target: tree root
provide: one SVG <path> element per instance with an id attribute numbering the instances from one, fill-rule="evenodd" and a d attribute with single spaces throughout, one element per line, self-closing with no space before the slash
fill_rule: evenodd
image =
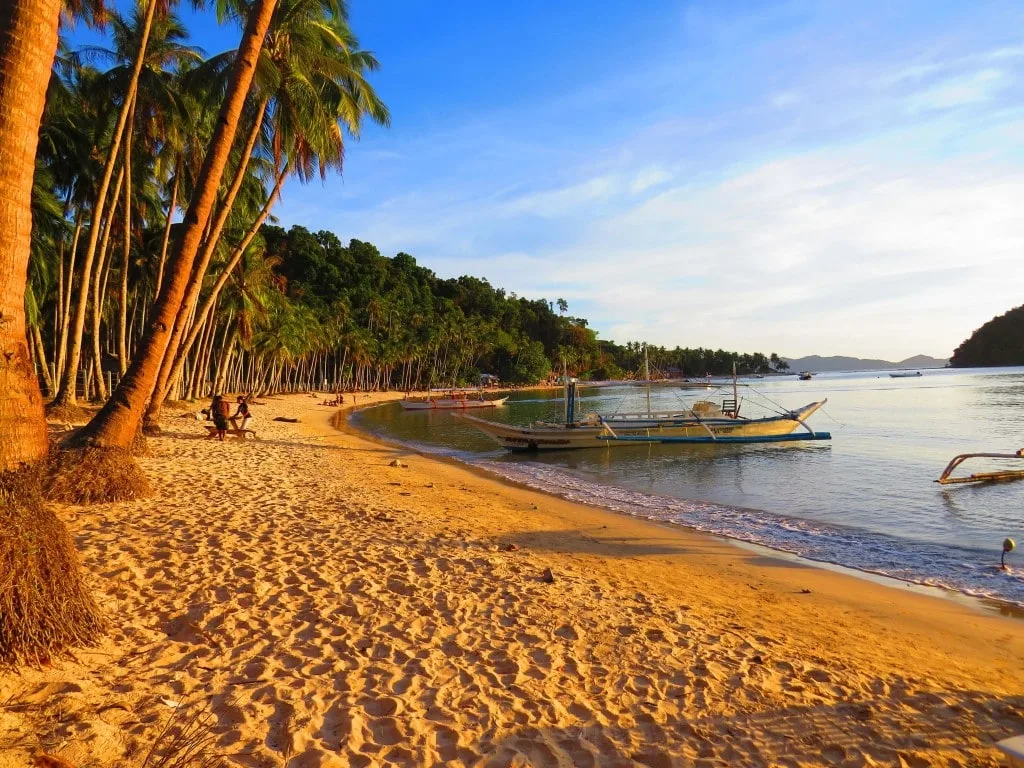
<path id="1" fill-rule="evenodd" d="M 34 466 L 15 472 L 0 473 L 0 666 L 41 665 L 66 654 L 71 647 L 93 645 L 104 629 L 104 623 L 98 608 L 82 581 L 79 559 L 71 537 L 64 524 L 44 503 L 41 492 L 42 466 Z"/>
<path id="2" fill-rule="evenodd" d="M 47 499 L 80 505 L 131 500 L 148 496 L 151 492 L 149 482 L 129 450 L 114 448 L 85 447 L 60 449 L 52 456 L 50 471 L 45 483 L 44 490 Z"/>

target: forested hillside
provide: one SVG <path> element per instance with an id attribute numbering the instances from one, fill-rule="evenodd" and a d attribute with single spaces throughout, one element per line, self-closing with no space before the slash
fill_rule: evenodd
<path id="1" fill-rule="evenodd" d="M 990 320 L 979 328 L 955 350 L 950 362 L 953 367 L 968 367 L 1024 365 L 1024 306 L 1020 306 Z"/>
<path id="2" fill-rule="evenodd" d="M 331 232 L 265 226 L 262 232 L 268 263 L 277 279 L 265 282 L 261 305 L 266 309 L 266 329 L 253 333 L 255 349 L 283 348 L 292 359 L 315 358 L 327 371 L 326 378 L 363 388 L 392 387 L 405 389 L 475 382 L 481 372 L 497 374 L 504 382 L 520 384 L 538 382 L 565 363 L 572 374 L 595 379 L 630 377 L 642 370 L 643 344 L 600 341 L 586 319 L 570 315 L 565 300 L 530 299 L 509 294 L 478 277 L 440 278 L 405 252 L 388 259 L 372 245 L 355 239 L 346 246 Z M 729 373 L 735 361 L 740 372 L 767 372 L 786 365 L 774 355 L 744 355 L 718 350 L 649 347 L 651 366 L 666 374 Z"/>

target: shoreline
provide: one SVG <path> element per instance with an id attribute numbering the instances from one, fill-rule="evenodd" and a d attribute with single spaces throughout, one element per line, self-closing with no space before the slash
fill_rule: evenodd
<path id="1" fill-rule="evenodd" d="M 360 411 L 385 405 L 391 400 L 384 399 L 365 405 L 352 405 L 339 412 L 330 425 L 340 431 L 395 450 L 408 451 L 427 459 L 461 467 L 481 477 L 512 488 L 520 489 L 588 508 L 595 509 L 671 530 L 681 528 L 694 535 L 721 541 L 764 557 L 776 557 L 782 561 L 791 561 L 807 567 L 817 568 L 847 577 L 866 581 L 896 590 L 907 590 L 925 597 L 949 600 L 985 614 L 1024 620 L 1024 606 L 1011 601 L 984 595 L 976 595 L 950 588 L 903 579 L 874 571 L 808 557 L 785 550 L 692 527 L 683 522 L 651 519 L 606 507 L 572 499 L 556 491 L 531 485 L 502 475 L 453 456 L 434 452 L 382 436 L 361 428 L 352 422 L 352 418 Z"/>
<path id="2" fill-rule="evenodd" d="M 333 428 L 341 409 L 320 407 L 321 396 L 284 395 L 254 407 L 257 440 L 209 441 L 193 420 L 166 413 L 164 435 L 150 440 L 151 455 L 138 460 L 155 486 L 153 497 L 118 504 L 56 508 L 76 539 L 88 581 L 111 625 L 104 642 L 46 668 L 0 673 L 0 768 L 22 768 L 38 750 L 57 754 L 77 768 L 136 767 L 169 719 L 206 712 L 215 751 L 233 768 L 444 765 L 733 766 L 1001 765 L 993 742 L 1024 731 L 1024 629 L 1019 621 L 988 615 L 956 603 L 746 551 L 730 541 L 593 508 L 479 475 L 470 469 Z"/>

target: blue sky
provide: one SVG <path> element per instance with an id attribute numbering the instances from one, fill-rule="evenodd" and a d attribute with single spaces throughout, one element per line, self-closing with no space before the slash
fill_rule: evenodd
<path id="1" fill-rule="evenodd" d="M 975 327 L 1023 301 L 1016 265 L 1024 240 L 1024 9 L 1020 2 L 730 2 L 524 2 L 351 0 L 352 27 L 384 65 L 373 81 L 393 112 L 393 126 L 386 130 L 370 127 L 349 145 L 344 176 L 284 188 L 278 221 L 371 241 L 389 255 L 405 250 L 443 277 L 473 273 L 522 296 L 568 299 L 571 313 L 586 316 L 605 338 L 805 355 L 815 353 L 900 358 L 919 353 L 947 356 Z M 235 46 L 238 32 L 187 14 L 197 44 L 211 53 Z"/>

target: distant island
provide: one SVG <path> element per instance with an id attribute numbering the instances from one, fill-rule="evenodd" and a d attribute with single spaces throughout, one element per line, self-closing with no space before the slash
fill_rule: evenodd
<path id="1" fill-rule="evenodd" d="M 975 330 L 954 352 L 950 362 L 953 367 L 1017 366 L 1024 365 L 1024 306 L 1020 306 L 994 318 Z"/>
<path id="2" fill-rule="evenodd" d="M 814 355 L 795 359 L 783 358 L 792 371 L 830 372 L 843 371 L 884 370 L 930 368 L 941 368 L 946 366 L 948 360 L 935 358 L 925 355 L 917 355 L 898 362 L 894 362 L 878 359 L 866 359 L 843 356 L 832 356 L 826 357 Z"/>

